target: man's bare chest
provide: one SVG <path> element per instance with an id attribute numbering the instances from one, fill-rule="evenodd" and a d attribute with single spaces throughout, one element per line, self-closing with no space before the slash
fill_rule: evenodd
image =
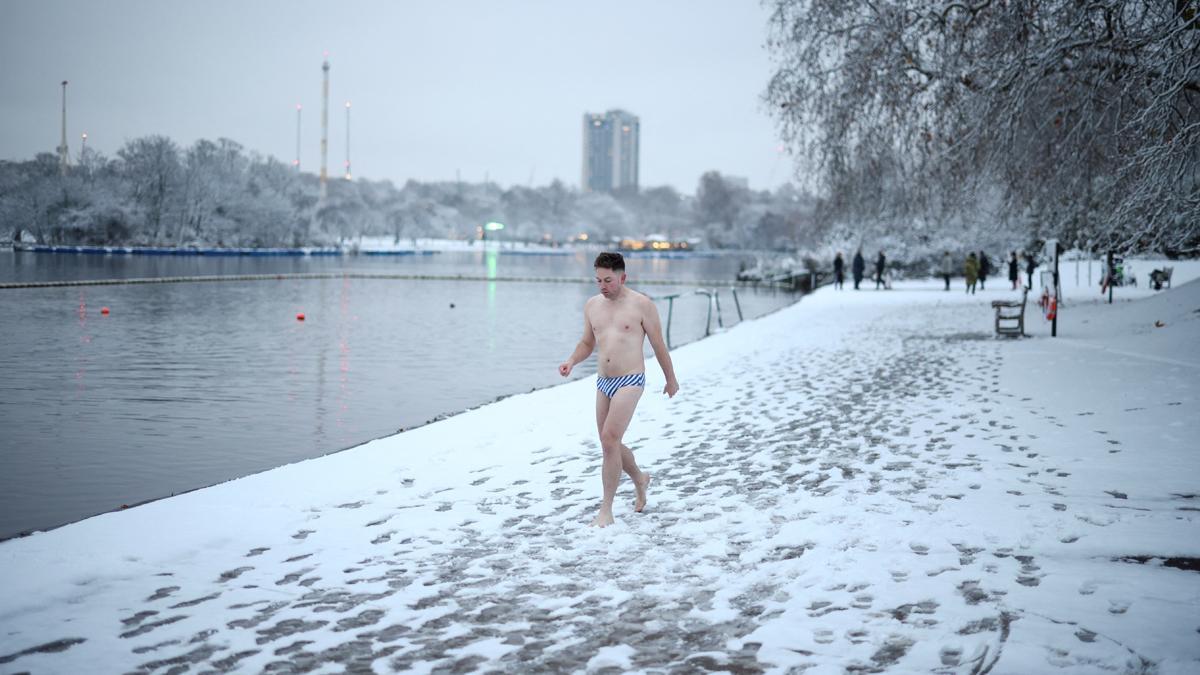
<path id="1" fill-rule="evenodd" d="M 593 312 L 589 318 L 593 331 L 599 339 L 636 339 L 645 335 L 640 314 L 635 307 L 619 307 L 617 308 L 600 308 Z"/>

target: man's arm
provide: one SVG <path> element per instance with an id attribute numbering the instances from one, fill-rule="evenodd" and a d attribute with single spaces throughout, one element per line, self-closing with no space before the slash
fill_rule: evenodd
<path id="1" fill-rule="evenodd" d="M 591 354 L 595 346 L 595 337 L 589 320 L 587 316 L 586 305 L 585 307 L 583 336 L 577 344 L 574 351 L 567 361 L 563 362 L 558 369 L 561 376 L 566 377 L 570 374 L 574 366 L 583 361 Z"/>
<path id="2" fill-rule="evenodd" d="M 658 362 L 666 379 L 666 384 L 663 391 L 671 398 L 677 393 L 679 386 L 673 368 L 673 364 L 666 344 L 662 335 L 661 323 L 657 308 L 652 300 L 647 297 L 644 302 L 643 317 L 643 327 L 648 337 Z"/>

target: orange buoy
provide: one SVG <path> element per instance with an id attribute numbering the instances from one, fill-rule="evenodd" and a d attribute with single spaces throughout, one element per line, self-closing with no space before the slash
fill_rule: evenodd
<path id="1" fill-rule="evenodd" d="M 101 314 L 104 315 L 108 315 L 110 312 L 109 308 L 106 306 L 101 308 Z"/>
<path id="2" fill-rule="evenodd" d="M 304 321 L 305 319 L 305 314 L 303 313 L 298 313 L 295 318 L 299 321 Z"/>

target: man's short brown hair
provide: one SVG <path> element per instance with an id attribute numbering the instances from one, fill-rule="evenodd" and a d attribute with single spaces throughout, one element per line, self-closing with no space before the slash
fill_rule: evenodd
<path id="1" fill-rule="evenodd" d="M 603 268 L 621 272 L 625 272 L 625 262 L 622 255 L 616 252 L 603 252 L 595 258 L 594 268 Z"/>

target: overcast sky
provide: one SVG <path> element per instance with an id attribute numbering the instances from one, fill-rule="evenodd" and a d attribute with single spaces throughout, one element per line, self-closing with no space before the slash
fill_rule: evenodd
<path id="1" fill-rule="evenodd" d="M 53 152 L 59 141 L 61 80 L 69 80 L 67 129 L 70 152 L 78 154 L 81 133 L 87 132 L 89 145 L 110 156 L 129 138 L 161 133 L 186 146 L 200 138 L 228 137 L 251 149 L 289 162 L 295 157 L 295 104 L 303 104 L 301 163 L 306 172 L 319 169 L 321 62 L 326 49 L 331 63 L 329 168 L 336 176 L 345 158 L 345 101 L 351 101 L 351 159 L 354 176 L 403 182 L 409 179 L 482 181 L 486 176 L 505 186 L 549 183 L 554 177 L 577 187 L 581 180 L 582 114 L 620 107 L 641 117 L 641 186 L 671 185 L 689 194 L 707 169 L 747 178 L 754 189 L 772 188 L 788 180 L 792 171 L 760 98 L 772 70 L 765 47 L 767 10 L 754 0 L 547 1 L 235 2 L 0 0 L 0 159 L 28 159 L 38 152 Z"/>

